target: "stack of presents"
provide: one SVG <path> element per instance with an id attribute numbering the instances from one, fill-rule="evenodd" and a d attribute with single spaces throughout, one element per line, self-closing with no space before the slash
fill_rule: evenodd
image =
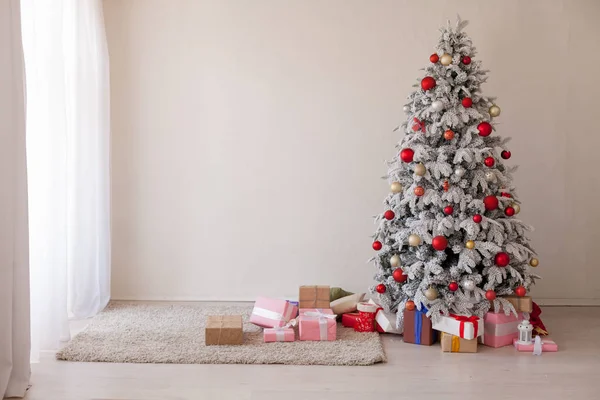
<path id="1" fill-rule="evenodd" d="M 376 332 L 403 335 L 404 342 L 430 346 L 440 341 L 442 352 L 471 353 L 477 352 L 479 344 L 496 348 L 506 346 L 514 346 L 518 351 L 535 352 L 554 352 L 558 350 L 557 345 L 549 338 L 539 317 L 541 312 L 539 308 L 530 297 L 504 296 L 517 310 L 517 315 L 499 310 L 491 310 L 483 317 L 454 315 L 442 316 L 433 321 L 428 316 L 425 308 L 418 310 L 412 302 L 408 302 L 403 316 L 403 330 L 398 328 L 395 314 L 387 312 L 373 300 L 363 301 L 365 294 L 355 294 L 327 286 L 300 286 L 298 302 L 274 298 L 260 297 L 256 300 L 249 322 L 263 328 L 264 342 L 323 341 L 336 341 L 338 320 L 345 327 L 360 332 Z M 242 315 L 234 316 L 209 316 L 206 327 L 206 345 L 243 344 Z"/>

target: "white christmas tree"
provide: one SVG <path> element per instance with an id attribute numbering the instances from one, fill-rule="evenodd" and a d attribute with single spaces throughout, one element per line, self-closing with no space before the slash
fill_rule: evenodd
<path id="1" fill-rule="evenodd" d="M 384 200 L 385 211 L 376 217 L 377 229 L 373 238 L 373 249 L 379 253 L 372 259 L 377 266 L 376 283 L 370 290 L 378 293 L 380 302 L 388 311 L 398 311 L 398 324 L 402 325 L 402 312 L 411 300 L 418 309 L 428 308 L 428 316 L 435 320 L 442 313 L 483 316 L 491 307 L 491 299 L 497 310 L 501 305 L 506 312 L 516 312 L 511 303 L 500 296 L 509 295 L 524 296 L 538 277 L 529 269 L 539 264 L 525 234 L 531 228 L 519 219 L 520 203 L 512 184 L 512 174 L 517 167 L 507 167 L 502 163 L 512 155 L 505 146 L 510 139 L 502 139 L 495 133 L 494 118 L 500 116 L 500 108 L 494 104 L 494 98 L 484 96 L 480 91 L 487 73 L 475 58 L 476 52 L 471 40 L 463 31 L 467 23 L 459 19 L 454 28 L 450 23 L 443 29 L 436 50 L 425 69 L 425 77 L 420 79 L 404 108 L 408 120 L 401 127 L 407 132 L 398 145 L 399 155 L 390 163 L 387 178 L 392 192 Z"/>

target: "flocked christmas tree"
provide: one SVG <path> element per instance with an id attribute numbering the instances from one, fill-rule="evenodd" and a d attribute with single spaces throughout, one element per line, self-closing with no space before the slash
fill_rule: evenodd
<path id="1" fill-rule="evenodd" d="M 512 156 L 506 145 L 509 139 L 502 139 L 495 131 L 495 118 L 500 115 L 500 109 L 491 97 L 484 96 L 481 91 L 487 73 L 475 58 L 476 52 L 469 37 L 463 32 L 466 22 L 459 20 L 454 28 L 450 23 L 442 29 L 436 53 L 430 56 L 430 61 L 404 108 L 408 120 L 400 126 L 407 132 L 398 145 L 399 155 L 390 163 L 387 177 L 391 191 L 384 201 L 384 212 L 376 217 L 377 228 L 373 240 L 373 248 L 378 253 L 373 259 L 377 269 L 373 291 L 379 293 L 380 303 L 390 311 L 398 311 L 398 323 L 402 326 L 402 311 L 415 305 L 420 310 L 424 305 L 434 320 L 442 313 L 483 316 L 491 307 L 490 299 L 497 309 L 501 305 L 506 312 L 515 312 L 514 307 L 500 296 L 516 294 L 523 297 L 538 277 L 531 270 L 538 262 L 526 236 L 529 227 L 518 218 L 520 203 L 512 185 L 512 174 L 516 168 L 503 165 Z"/>

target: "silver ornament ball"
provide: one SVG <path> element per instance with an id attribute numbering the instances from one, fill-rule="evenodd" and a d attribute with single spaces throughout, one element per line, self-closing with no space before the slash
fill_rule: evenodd
<path id="1" fill-rule="evenodd" d="M 424 294 L 427 299 L 431 301 L 435 300 L 438 296 L 438 290 L 432 287 L 430 287 L 426 290 L 425 290 Z"/>
<path id="2" fill-rule="evenodd" d="M 485 178 L 487 182 L 494 182 L 496 180 L 496 176 L 494 172 L 490 171 L 486 171 L 488 172 L 485 172 Z"/>
<path id="3" fill-rule="evenodd" d="M 395 268 L 399 267 L 401 261 L 399 256 L 397 255 L 395 255 L 390 258 L 390 265 Z"/>
<path id="4" fill-rule="evenodd" d="M 410 107 L 407 105 L 406 104 L 403 108 L 403 110 L 406 114 L 407 113 L 410 111 Z"/>
<path id="5" fill-rule="evenodd" d="M 500 107 L 499 107 L 496 105 L 492 105 L 489 109 L 489 113 L 491 117 L 496 117 L 500 115 L 501 111 Z"/>
<path id="6" fill-rule="evenodd" d="M 459 166 L 455 169 L 454 173 L 457 177 L 462 178 L 464 176 L 466 172 L 465 168 Z"/>
<path id="7" fill-rule="evenodd" d="M 445 66 L 452 64 L 452 56 L 446 53 L 442 55 L 440 59 L 440 63 Z"/>
<path id="8" fill-rule="evenodd" d="M 471 280 L 465 280 L 462 285 L 465 290 L 470 291 L 474 290 L 475 288 L 475 282 Z"/>
<path id="9" fill-rule="evenodd" d="M 515 212 L 515 214 L 519 214 L 520 210 L 520 205 L 515 203 L 516 204 L 512 204 L 512 206 Z"/>
<path id="10" fill-rule="evenodd" d="M 444 106 L 443 102 L 438 100 L 435 100 L 431 105 L 432 109 L 435 111 L 439 111 L 443 110 Z"/>
<path id="11" fill-rule="evenodd" d="M 419 246 L 421 243 L 421 239 L 418 235 L 414 234 L 411 234 L 408 238 L 408 242 L 410 246 Z"/>
<path id="12" fill-rule="evenodd" d="M 414 173 L 419 176 L 424 176 L 426 173 L 426 167 L 421 163 L 420 163 L 415 166 Z"/>

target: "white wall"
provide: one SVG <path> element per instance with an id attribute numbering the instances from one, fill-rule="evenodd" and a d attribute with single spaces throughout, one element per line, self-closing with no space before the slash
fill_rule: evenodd
<path id="1" fill-rule="evenodd" d="M 374 229 L 371 217 L 382 210 L 381 203 L 387 191 L 384 160 L 393 157 L 399 136 L 391 131 L 404 118 L 401 108 L 438 40 L 438 27 L 457 13 L 472 22 L 467 30 L 480 50 L 479 58 L 492 71 L 484 93 L 497 96 L 502 110 L 500 134 L 513 137 L 511 163 L 522 165 L 517 177 L 523 218 L 538 229 L 531 236 L 540 255 L 542 279 L 532 294 L 545 302 L 600 304 L 600 270 L 594 249 L 599 240 L 598 190 L 600 177 L 592 162 L 599 159 L 600 130 L 591 118 L 598 114 L 600 83 L 596 69 L 600 62 L 597 40 L 600 35 L 600 1 L 361 1 L 357 0 L 295 1 L 260 0 L 244 1 L 104 0 L 111 63 L 113 180 L 113 299 L 251 299 L 257 295 L 295 296 L 299 284 L 332 284 L 359 291 L 370 284 L 374 268 L 365 262 L 372 254 L 370 236 Z"/>

